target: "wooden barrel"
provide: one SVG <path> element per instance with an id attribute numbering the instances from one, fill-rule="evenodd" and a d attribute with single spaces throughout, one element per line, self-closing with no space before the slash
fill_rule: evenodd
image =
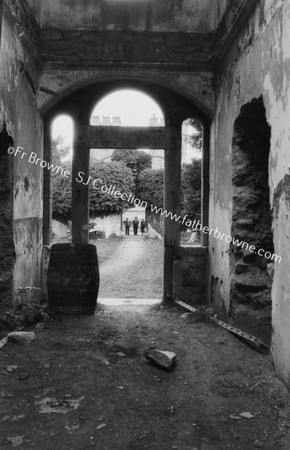
<path id="1" fill-rule="evenodd" d="M 94 314 L 96 306 L 99 286 L 99 273 L 97 251 L 95 246 L 90 244 L 79 244 L 75 245 L 69 244 L 56 244 L 52 246 L 51 251 L 47 277 L 47 286 L 49 307 L 52 312 L 64 314 L 81 315 L 85 315 Z"/>

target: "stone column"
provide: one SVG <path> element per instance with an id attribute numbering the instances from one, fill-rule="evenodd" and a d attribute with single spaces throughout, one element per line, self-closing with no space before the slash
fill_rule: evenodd
<path id="1" fill-rule="evenodd" d="M 43 173 L 43 245 L 50 245 L 52 237 L 52 204 L 51 181 L 51 174 L 49 170 L 44 170 Z M 43 159 L 50 164 L 51 160 L 51 119 L 45 119 L 44 124 L 44 155 Z"/>
<path id="2" fill-rule="evenodd" d="M 72 177 L 72 240 L 73 244 L 88 244 L 89 239 L 89 235 L 88 231 L 89 227 L 89 186 L 88 182 L 89 174 L 89 163 L 90 149 L 85 134 L 84 130 L 79 123 L 75 123 L 73 150 Z"/>
<path id="3" fill-rule="evenodd" d="M 202 175 L 201 173 L 202 181 L 202 201 L 201 210 L 202 226 L 208 226 L 209 224 L 209 171 L 210 135 L 210 126 L 206 123 L 203 130 L 203 146 L 202 169 Z M 209 239 L 208 234 L 202 233 L 202 246 L 208 246 Z"/>
<path id="4" fill-rule="evenodd" d="M 173 214 L 180 215 L 181 189 L 181 122 L 175 121 L 170 121 L 168 125 L 169 134 L 168 145 L 165 151 L 165 184 L 164 205 L 164 209 Z M 173 276 L 174 254 L 174 247 L 178 247 L 180 244 L 180 224 L 170 217 L 164 218 L 164 260 L 163 293 L 163 301 L 173 301 Z"/>

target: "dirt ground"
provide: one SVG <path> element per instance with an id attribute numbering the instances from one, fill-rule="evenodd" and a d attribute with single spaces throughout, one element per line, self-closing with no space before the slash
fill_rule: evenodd
<path id="1" fill-rule="evenodd" d="M 95 316 L 57 318 L 28 345 L 8 344 L 1 350 L 1 412 L 0 421 L 1 433 L 0 448 L 71 449 L 181 449 L 216 450 L 220 449 L 245 450 L 260 448 L 273 450 L 290 448 L 290 396 L 274 374 L 269 356 L 261 355 L 241 343 L 225 331 L 205 322 L 196 322 L 193 314 L 186 315 L 180 310 L 170 310 L 128 305 L 118 307 L 98 306 Z M 177 355 L 177 363 L 173 371 L 167 372 L 147 363 L 142 351 L 151 346 L 158 349 L 174 351 Z M 250 418 L 241 418 L 240 413 L 250 413 Z"/>
<path id="2" fill-rule="evenodd" d="M 0 350 L 0 449 L 75 450 L 95 449 L 100 450 L 176 449 L 181 450 L 221 450 L 290 449 L 290 395 L 274 373 L 270 356 L 257 353 L 224 330 L 177 307 L 166 309 L 162 306 L 137 305 L 129 297 L 122 306 L 105 306 L 99 303 L 94 316 L 54 316 L 42 331 L 34 329 L 37 338 L 27 345 L 9 343 Z M 109 243 L 115 251 L 109 261 L 107 252 L 99 247 L 100 266 L 104 295 L 120 297 L 143 295 L 142 277 L 137 278 L 133 267 L 146 265 L 146 245 L 154 245 L 146 240 L 135 246 L 121 240 L 117 243 Z M 144 351 L 149 348 L 172 351 L 177 354 L 177 363 L 173 370 L 167 373 L 145 360 Z M 157 286 L 156 279 L 160 276 L 158 268 L 151 261 L 150 270 L 155 277 L 150 285 Z M 120 283 L 124 274 L 128 275 L 123 291 Z M 156 257 L 151 260 L 158 261 L 158 251 L 155 245 Z M 157 296 L 152 287 L 151 295 Z"/>

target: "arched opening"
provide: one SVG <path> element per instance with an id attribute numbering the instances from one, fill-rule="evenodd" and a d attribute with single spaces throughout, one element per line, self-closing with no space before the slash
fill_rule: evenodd
<path id="1" fill-rule="evenodd" d="M 142 126 L 146 127 L 151 126 L 164 126 L 164 115 L 158 103 L 142 91 L 134 89 L 120 89 L 106 95 L 106 96 L 99 100 L 97 104 L 94 108 L 90 120 L 90 124 L 94 126 L 128 126 L 133 127 Z"/>
<path id="2" fill-rule="evenodd" d="M 50 171 L 51 177 L 52 218 L 52 243 L 67 241 L 71 242 L 72 238 L 71 231 L 72 188 L 72 181 L 71 177 L 72 169 L 73 145 L 73 121 L 70 116 L 62 114 L 54 118 L 51 125 L 51 153 L 50 157 L 52 168 Z M 65 171 L 70 174 L 70 176 L 64 176 Z"/>
<path id="3" fill-rule="evenodd" d="M 15 259 L 15 254 L 13 238 L 13 189 L 14 185 L 13 166 L 13 145 L 14 145 L 12 137 L 8 135 L 5 125 L 3 129 L 0 133 L 0 303 L 9 305 L 11 303 L 14 265 Z M 9 148 L 11 148 L 11 152 L 7 152 Z"/>
<path id="4" fill-rule="evenodd" d="M 157 221 L 150 211 L 152 205 L 163 206 L 164 188 L 164 149 L 148 148 L 138 148 L 140 144 L 137 127 L 164 127 L 165 120 L 162 110 L 154 99 L 140 90 L 132 89 L 121 89 L 110 93 L 99 100 L 90 117 L 90 125 L 96 127 L 125 127 L 136 130 L 135 140 L 137 145 L 129 143 L 128 149 L 117 140 L 112 142 L 112 148 L 90 148 L 90 174 L 94 180 L 101 179 L 103 184 L 99 189 L 94 189 L 94 185 L 90 185 L 90 242 L 96 242 L 100 265 L 100 285 L 99 300 L 105 302 L 111 297 L 162 299 L 163 229 L 163 219 Z M 107 193 L 106 186 L 111 186 L 128 197 L 128 202 Z M 119 247 L 123 249 L 122 254 L 118 254 Z M 108 255 L 113 255 L 112 259 L 108 260 Z M 119 239 L 126 239 L 122 244 Z M 124 277 L 128 282 L 124 285 Z M 159 163 L 157 168 L 156 159 Z"/>
<path id="5" fill-rule="evenodd" d="M 236 244 L 231 243 L 230 254 L 230 260 L 232 277 L 230 298 L 232 310 L 241 327 L 246 327 L 254 334 L 259 335 L 265 340 L 269 342 L 271 333 L 271 295 L 273 268 L 273 261 L 267 257 L 274 253 L 272 229 L 272 221 L 269 198 L 268 164 L 270 147 L 271 129 L 266 119 L 262 96 L 243 106 L 234 126 L 232 162 L 233 204 L 232 227 L 232 237 L 236 240 Z"/>
<path id="6" fill-rule="evenodd" d="M 45 130 L 55 116 L 62 113 L 69 114 L 73 117 L 75 127 L 73 168 L 72 169 L 72 242 L 76 245 L 86 243 L 91 234 L 90 223 L 92 209 L 89 202 L 92 191 L 96 204 L 100 199 L 101 183 L 106 185 L 104 189 L 103 205 L 108 204 L 108 196 L 112 198 L 112 193 L 109 189 L 104 171 L 96 178 L 90 174 L 90 156 L 94 157 L 92 149 L 108 149 L 114 152 L 129 150 L 136 154 L 138 150 L 149 152 L 164 149 L 164 175 L 165 185 L 163 206 L 170 216 L 164 216 L 163 263 L 163 287 L 162 298 L 167 301 L 172 301 L 175 297 L 181 298 L 180 294 L 185 285 L 189 286 L 185 276 L 195 262 L 198 266 L 194 273 L 194 279 L 190 285 L 190 290 L 197 286 L 196 281 L 198 277 L 198 292 L 189 292 L 185 299 L 194 304 L 195 293 L 198 297 L 198 303 L 207 302 L 205 285 L 201 287 L 200 280 L 205 284 L 207 280 L 206 266 L 207 250 L 206 236 L 202 236 L 202 246 L 192 258 L 190 249 L 182 250 L 180 246 L 180 223 L 176 218 L 181 217 L 181 168 L 182 122 L 189 117 L 197 117 L 203 124 L 203 152 L 204 156 L 202 165 L 203 197 L 201 208 L 204 226 L 208 224 L 208 180 L 209 118 L 184 96 L 179 95 L 176 91 L 160 85 L 138 81 L 122 81 L 114 79 L 110 81 L 102 81 L 94 85 L 90 84 L 60 101 L 52 107 L 46 115 Z M 116 91 L 123 91 L 129 88 L 141 92 L 159 103 L 163 118 L 156 121 L 156 113 L 151 114 L 142 125 L 123 125 L 116 112 L 101 114 L 91 121 L 92 111 L 94 117 L 96 105 Z M 109 163 L 111 158 L 103 155 L 101 163 Z M 136 286 L 130 296 L 136 296 Z M 154 207 L 160 207 L 154 201 Z M 121 106 L 126 109 L 126 102 Z M 126 177 L 121 177 L 122 183 Z M 142 203 L 142 198 L 138 199 Z M 185 265 L 181 264 L 185 260 Z"/>

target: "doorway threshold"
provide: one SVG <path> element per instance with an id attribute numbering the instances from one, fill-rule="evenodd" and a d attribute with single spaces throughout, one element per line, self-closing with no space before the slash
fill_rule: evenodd
<path id="1" fill-rule="evenodd" d="M 156 305 L 161 303 L 161 299 L 157 299 L 137 298 L 98 298 L 97 302 L 98 304 L 107 305 L 112 306 L 110 305 L 120 306 L 124 305 L 125 306 L 131 305 L 138 306 L 144 305 L 145 306 L 151 306 Z"/>

